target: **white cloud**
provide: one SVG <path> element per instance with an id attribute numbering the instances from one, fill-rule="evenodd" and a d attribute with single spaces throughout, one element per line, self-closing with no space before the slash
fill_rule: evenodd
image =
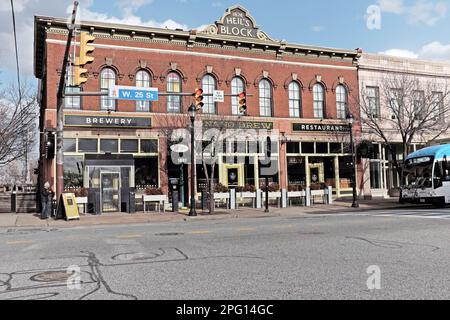
<path id="1" fill-rule="evenodd" d="M 380 54 L 384 54 L 386 55 L 400 57 L 407 58 L 411 58 L 415 59 L 418 58 L 418 54 L 408 50 L 398 49 L 391 49 L 381 52 L 380 53 Z"/>
<path id="2" fill-rule="evenodd" d="M 321 32 L 325 30 L 325 27 L 321 26 L 313 26 L 312 29 L 313 32 Z"/>
<path id="3" fill-rule="evenodd" d="M 387 12 L 397 14 L 402 14 L 405 10 L 403 0 L 378 0 L 378 4 L 383 12 Z"/>
<path id="4" fill-rule="evenodd" d="M 378 0 L 378 4 L 382 12 L 390 13 L 400 15 L 405 15 L 408 23 L 413 24 L 423 24 L 427 25 L 432 26 L 441 20 L 446 17 L 448 10 L 448 4 L 444 2 L 440 1 L 422 0 L 416 0 L 415 4 L 409 5 L 405 5 L 404 0 Z"/>
<path id="5" fill-rule="evenodd" d="M 417 53 L 409 50 L 401 49 L 390 49 L 379 53 L 394 56 L 408 58 L 428 60 L 433 60 L 450 62 L 450 44 L 443 44 L 437 41 L 435 41 L 425 45 L 419 49 Z"/>

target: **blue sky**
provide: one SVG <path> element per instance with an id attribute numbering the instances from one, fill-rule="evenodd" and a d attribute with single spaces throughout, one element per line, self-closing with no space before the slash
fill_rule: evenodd
<path id="1" fill-rule="evenodd" d="M 87 20 L 98 20 L 174 28 L 178 27 L 190 29 L 213 23 L 222 16 L 226 8 L 235 4 L 240 4 L 247 8 L 263 31 L 275 39 L 284 39 L 291 43 L 306 44 L 351 49 L 359 47 L 368 52 L 380 52 L 403 56 L 450 61 L 450 1 L 432 0 L 319 0 L 312 1 L 302 0 L 290 0 L 266 1 L 248 0 L 233 1 L 227 0 L 80 0 L 80 18 Z M 32 80 L 32 68 L 33 18 L 35 14 L 67 17 L 72 0 L 14 0 L 17 18 L 20 58 L 23 77 Z M 0 8 L 0 40 L 4 45 L 0 49 L 0 81 L 4 85 L 10 81 L 15 72 L 11 17 L 9 1 L 1 0 L 4 4 Z M 377 29 L 367 28 L 368 8 L 380 11 L 381 23 Z"/>

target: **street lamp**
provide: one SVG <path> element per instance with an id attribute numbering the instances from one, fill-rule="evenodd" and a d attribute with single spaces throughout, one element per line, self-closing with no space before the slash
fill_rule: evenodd
<path id="1" fill-rule="evenodd" d="M 352 178 L 353 196 L 353 200 L 352 207 L 355 208 L 359 208 L 359 204 L 357 199 L 356 178 L 356 155 L 354 142 L 353 137 L 353 128 L 354 118 L 353 116 L 350 112 L 347 116 L 348 126 L 349 124 L 350 136 L 350 145 L 352 157 Z"/>
<path id="2" fill-rule="evenodd" d="M 188 112 L 190 117 L 191 123 L 191 203 L 189 216 L 197 216 L 196 208 L 195 195 L 195 160 L 195 145 L 194 128 L 196 112 L 196 108 L 194 104 L 193 104 L 189 107 Z"/>

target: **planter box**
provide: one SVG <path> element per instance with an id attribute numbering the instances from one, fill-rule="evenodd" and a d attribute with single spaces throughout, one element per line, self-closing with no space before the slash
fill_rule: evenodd
<path id="1" fill-rule="evenodd" d="M 76 199 L 76 203 L 81 205 L 82 204 L 87 204 L 88 202 L 88 197 L 77 197 Z"/>
<path id="2" fill-rule="evenodd" d="M 256 191 L 255 193 L 251 192 L 240 192 L 236 194 L 237 196 L 237 198 L 243 199 L 256 198 Z"/>
<path id="3" fill-rule="evenodd" d="M 295 191 L 291 192 L 288 192 L 288 198 L 295 198 L 306 197 L 306 191 Z"/>
<path id="4" fill-rule="evenodd" d="M 277 191 L 279 192 L 270 192 L 268 193 L 269 199 L 272 198 L 281 198 L 282 196 L 281 191 Z M 263 192 L 263 196 L 265 199 L 265 194 L 266 194 L 263 190 L 262 194 Z"/>
<path id="5" fill-rule="evenodd" d="M 168 200 L 167 196 L 163 195 L 143 195 L 143 201 L 146 202 L 168 202 Z"/>
<path id="6" fill-rule="evenodd" d="M 327 193 L 325 189 L 324 191 L 323 189 L 321 190 L 311 190 L 311 196 L 323 196 Z"/>
<path id="7" fill-rule="evenodd" d="M 224 199 L 228 199 L 230 198 L 230 194 L 228 193 L 214 193 L 214 199 L 217 200 Z"/>

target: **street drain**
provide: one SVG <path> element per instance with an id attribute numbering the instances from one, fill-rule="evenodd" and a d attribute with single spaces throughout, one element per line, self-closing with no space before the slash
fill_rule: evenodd
<path id="1" fill-rule="evenodd" d="M 47 271 L 49 272 L 45 272 L 38 274 L 37 274 L 31 277 L 30 280 L 38 282 L 56 282 L 67 281 L 71 275 L 72 274 L 65 272 L 67 271 Z"/>
<path id="2" fill-rule="evenodd" d="M 160 234 L 156 234 L 156 236 L 177 236 L 184 235 L 184 233 L 158 233 Z"/>

